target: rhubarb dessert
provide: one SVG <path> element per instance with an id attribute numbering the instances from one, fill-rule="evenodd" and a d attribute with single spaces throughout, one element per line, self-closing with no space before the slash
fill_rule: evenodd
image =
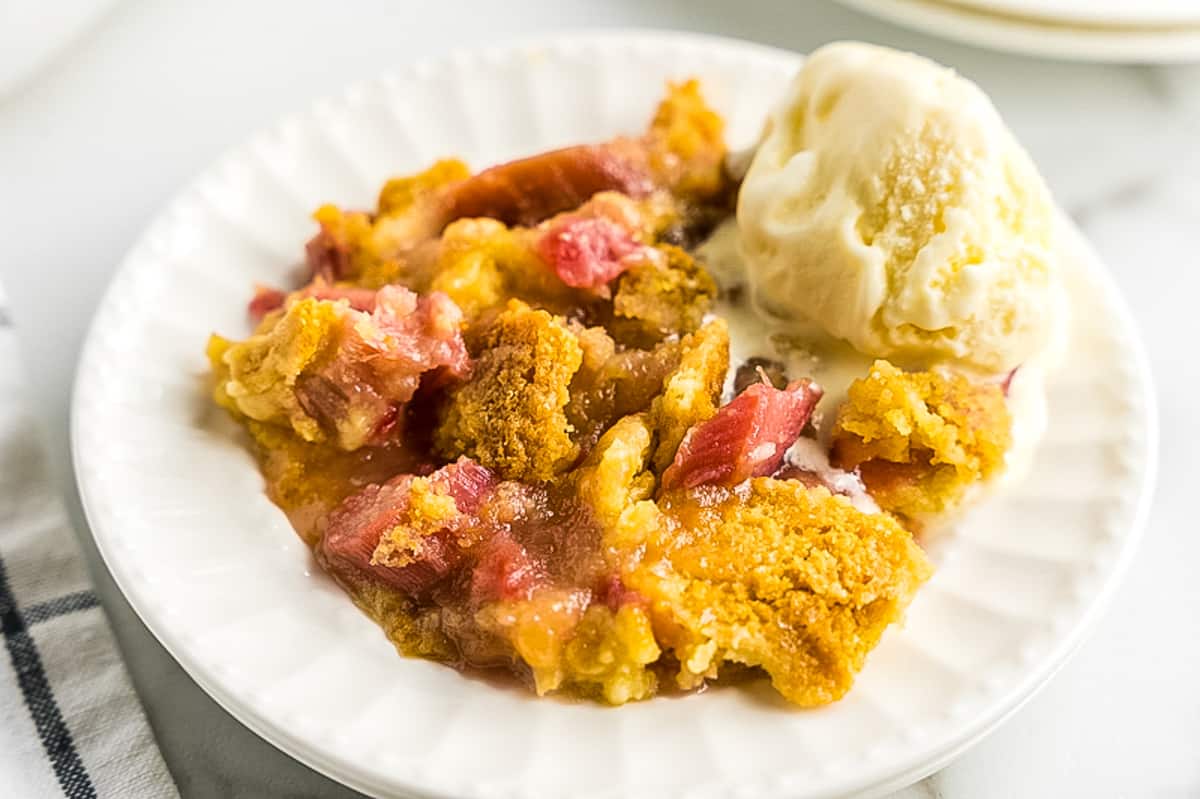
<path id="1" fill-rule="evenodd" d="M 475 172 L 452 157 L 384 184 L 373 209 L 318 208 L 302 285 L 259 287 L 248 306 L 253 328 L 239 341 L 214 334 L 208 345 L 215 401 L 245 428 L 270 494 L 327 572 L 406 655 L 512 674 L 534 690 L 618 704 L 760 674 L 796 706 L 819 706 L 842 698 L 889 626 L 898 622 L 933 570 L 922 544 L 1016 469 L 1039 433 L 1040 374 L 1050 365 L 1063 310 L 1050 241 L 1051 206 L 1040 178 L 977 87 L 928 61 L 863 45 L 837 44 L 813 53 L 770 120 L 744 175 L 726 150 L 722 121 L 693 79 L 669 85 L 644 133 L 555 150 Z"/>

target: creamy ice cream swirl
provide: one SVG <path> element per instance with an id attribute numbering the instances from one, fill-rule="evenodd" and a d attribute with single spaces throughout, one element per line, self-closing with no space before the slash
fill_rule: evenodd
<path id="1" fill-rule="evenodd" d="M 1053 207 L 1043 180 L 980 89 L 950 70 L 917 56 L 863 44 L 837 43 L 812 53 L 772 116 L 740 192 L 737 220 L 748 279 L 756 302 L 773 315 L 847 341 L 860 352 L 920 368 L 943 362 L 986 375 L 1012 370 L 1045 348 L 1061 323 L 1062 293 L 1052 251 Z"/>

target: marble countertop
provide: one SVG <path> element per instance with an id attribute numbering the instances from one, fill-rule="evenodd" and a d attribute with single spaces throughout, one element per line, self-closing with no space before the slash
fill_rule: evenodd
<path id="1" fill-rule="evenodd" d="M 72 375 L 82 336 L 101 291 L 126 248 L 167 198 L 216 155 L 282 114 L 393 64 L 457 46 L 563 28 L 637 26 L 689 29 L 742 37 L 803 51 L 837 38 L 857 38 L 919 51 L 954 67 L 983 85 L 1037 161 L 1063 206 L 1085 230 L 1115 274 L 1144 333 L 1158 387 L 1163 433 L 1159 486 L 1144 545 L 1109 611 L 1086 644 L 1044 689 L 1000 728 L 910 795 L 948 797 L 1200 797 L 1200 636 L 1196 632 L 1200 609 L 1200 530 L 1188 498 L 1200 466 L 1200 417 L 1192 409 L 1200 378 L 1193 346 L 1200 337 L 1200 136 L 1200 68 L 1066 64 L 988 53 L 895 28 L 821 0 L 661 0 L 511 0 L 503 4 L 423 3 L 359 0 L 305 6 L 280 0 L 153 3 L 124 0 L 53 64 L 0 103 L 0 279 L 8 292 L 57 471 L 83 531 L 70 472 L 66 421 Z M 97 584 L 169 767 L 185 797 L 352 796 L 243 729 L 197 688 L 141 625 L 113 584 L 84 535 Z"/>

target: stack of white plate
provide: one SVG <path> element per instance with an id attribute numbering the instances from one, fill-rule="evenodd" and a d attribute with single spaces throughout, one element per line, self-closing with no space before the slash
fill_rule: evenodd
<path id="1" fill-rule="evenodd" d="M 1144 63 L 1200 61 L 1200 0 L 841 0 L 846 4 L 906 26 L 986 47 L 1062 59 Z"/>

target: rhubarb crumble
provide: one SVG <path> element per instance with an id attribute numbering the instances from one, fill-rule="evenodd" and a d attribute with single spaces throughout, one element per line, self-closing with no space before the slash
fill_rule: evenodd
<path id="1" fill-rule="evenodd" d="M 1004 387 L 995 380 L 866 360 L 848 384 L 826 382 L 816 354 L 752 318 L 744 287 L 713 279 L 702 243 L 734 214 L 741 179 L 729 167 L 721 120 L 690 81 L 670 85 L 645 134 L 557 150 L 472 173 L 461 160 L 441 160 L 416 175 L 387 180 L 373 210 L 320 207 L 303 286 L 259 288 L 248 309 L 256 327 L 240 342 L 214 335 L 208 344 L 216 402 L 246 427 L 269 491 L 324 568 L 405 654 L 435 659 L 459 668 L 507 670 L 542 695 L 553 692 L 618 704 L 754 673 L 765 674 L 783 697 L 800 706 L 819 706 L 842 698 L 887 627 L 898 621 L 932 570 L 917 535 L 1002 469 L 1011 437 Z"/>

